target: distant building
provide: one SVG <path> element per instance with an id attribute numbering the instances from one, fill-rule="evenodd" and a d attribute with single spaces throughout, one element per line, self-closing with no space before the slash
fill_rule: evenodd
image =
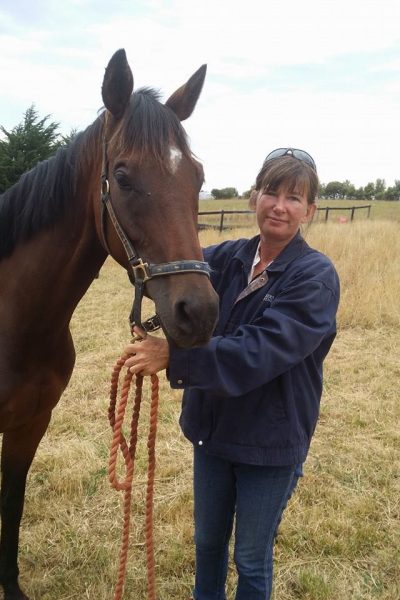
<path id="1" fill-rule="evenodd" d="M 206 200 L 213 199 L 213 195 L 209 192 L 204 190 L 201 190 L 199 194 L 199 200 Z"/>

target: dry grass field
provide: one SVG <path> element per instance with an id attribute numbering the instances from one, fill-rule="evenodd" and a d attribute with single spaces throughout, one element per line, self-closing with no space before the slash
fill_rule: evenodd
<path id="1" fill-rule="evenodd" d="M 400 592 L 399 466 L 400 462 L 399 399 L 400 367 L 400 203 L 390 203 L 384 214 L 346 224 L 315 224 L 305 233 L 309 243 L 327 253 L 336 265 L 342 281 L 342 299 L 339 314 L 339 334 L 326 363 L 321 416 L 301 483 L 288 508 L 276 545 L 276 571 L 274 600 L 399 600 Z M 72 325 L 78 356 L 72 380 L 57 409 L 30 473 L 21 538 L 21 582 L 32 600 L 111 600 L 116 576 L 121 528 L 121 497 L 110 488 L 107 477 L 108 452 L 111 438 L 107 418 L 109 378 L 114 363 L 129 338 L 127 320 L 133 291 L 123 270 L 109 259 L 76 311 Z M 155 503 L 155 536 L 158 600 L 188 600 L 193 579 L 191 448 L 179 431 L 180 393 L 172 391 L 161 376 Z M 146 600 L 146 582 L 143 523 L 147 452 L 146 447 L 149 389 L 145 384 L 133 506 L 130 554 L 124 599 Z M 204 245 L 229 237 L 250 236 L 254 229 L 200 233 Z M 229 600 L 233 599 L 234 569 L 230 569 Z"/>

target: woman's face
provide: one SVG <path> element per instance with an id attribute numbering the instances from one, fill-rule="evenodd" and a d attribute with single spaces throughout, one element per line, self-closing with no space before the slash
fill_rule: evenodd
<path id="1" fill-rule="evenodd" d="M 257 196 L 255 207 L 258 225 L 260 229 L 261 238 L 265 241 L 276 242 L 281 243 L 286 245 L 296 234 L 301 224 L 309 221 L 314 215 L 316 208 L 316 204 L 309 204 L 307 200 L 307 195 L 298 191 L 290 192 L 282 186 L 276 190 L 260 191 Z"/>

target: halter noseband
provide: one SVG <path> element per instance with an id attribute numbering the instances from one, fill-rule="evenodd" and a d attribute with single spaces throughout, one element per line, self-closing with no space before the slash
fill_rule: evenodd
<path id="1" fill-rule="evenodd" d="M 152 264 L 145 262 L 141 259 L 119 223 L 112 205 L 108 175 L 107 141 L 104 141 L 103 150 L 103 170 L 101 178 L 101 230 L 104 246 L 107 252 L 111 255 L 106 238 L 106 220 L 108 215 L 123 246 L 129 263 L 128 275 L 135 291 L 133 304 L 129 318 L 130 327 L 133 332 L 134 325 L 139 325 L 146 331 L 154 331 L 161 327 L 161 322 L 157 314 L 143 322 L 141 318 L 141 309 L 144 292 L 144 285 L 148 280 L 158 277 L 180 273 L 197 272 L 210 277 L 210 268 L 207 262 L 192 260 L 181 260 L 164 263 Z"/>

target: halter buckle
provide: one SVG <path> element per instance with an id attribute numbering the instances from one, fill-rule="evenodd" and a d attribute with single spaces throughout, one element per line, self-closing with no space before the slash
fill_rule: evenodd
<path id="1" fill-rule="evenodd" d="M 148 263 L 144 262 L 141 258 L 137 258 L 134 263 L 130 263 L 133 271 L 134 281 L 144 283 L 151 278 L 151 275 Z"/>

